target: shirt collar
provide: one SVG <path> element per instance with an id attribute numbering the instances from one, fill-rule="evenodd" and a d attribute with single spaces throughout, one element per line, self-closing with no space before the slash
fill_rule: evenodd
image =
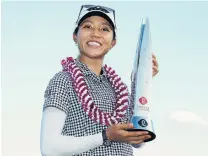
<path id="1" fill-rule="evenodd" d="M 75 59 L 75 63 L 81 70 L 84 76 L 86 76 L 93 75 L 97 77 L 102 77 L 100 78 L 105 77 L 106 77 L 106 70 L 105 72 L 104 67 L 101 68 L 101 72 L 100 76 L 97 76 L 93 71 L 88 68 L 88 66 L 79 60 L 77 59 Z"/>

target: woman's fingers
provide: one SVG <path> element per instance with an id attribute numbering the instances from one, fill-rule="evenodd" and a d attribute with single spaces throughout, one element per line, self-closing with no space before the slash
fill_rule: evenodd
<path id="1" fill-rule="evenodd" d="M 153 60 L 152 58 L 153 65 L 159 67 L 159 65 L 155 55 L 153 53 Z"/>
<path id="2" fill-rule="evenodd" d="M 143 135 L 141 136 L 133 137 L 129 137 L 128 136 L 127 141 L 131 141 L 129 142 L 134 141 L 143 141 L 149 138 L 151 138 L 151 136 L 149 135 Z"/>
<path id="3" fill-rule="evenodd" d="M 138 140 L 140 141 L 133 141 L 127 142 L 130 144 L 140 144 L 144 142 L 143 140 Z"/>

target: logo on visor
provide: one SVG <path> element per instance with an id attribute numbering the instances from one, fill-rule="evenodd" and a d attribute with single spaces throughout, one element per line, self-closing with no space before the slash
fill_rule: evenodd
<path id="1" fill-rule="evenodd" d="M 110 12 L 105 9 L 99 6 L 96 6 L 94 7 L 89 8 L 86 10 L 91 11 L 101 11 L 107 13 L 108 13 Z"/>

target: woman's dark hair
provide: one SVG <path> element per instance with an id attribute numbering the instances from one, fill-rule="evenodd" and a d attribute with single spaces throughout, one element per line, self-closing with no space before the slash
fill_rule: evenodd
<path id="1" fill-rule="evenodd" d="M 73 34 L 77 35 L 79 27 L 76 27 L 76 28 L 73 33 Z M 113 40 L 117 39 L 116 38 L 116 34 L 114 30 L 113 31 Z"/>

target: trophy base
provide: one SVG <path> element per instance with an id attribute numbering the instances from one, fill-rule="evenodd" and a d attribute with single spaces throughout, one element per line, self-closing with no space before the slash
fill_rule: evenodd
<path id="1" fill-rule="evenodd" d="M 148 130 L 140 129 L 127 129 L 127 131 L 146 131 L 150 133 L 148 135 L 152 136 L 151 137 L 151 138 L 144 140 L 144 142 L 148 142 L 154 140 L 156 137 L 155 133 L 152 132 Z"/>
<path id="2" fill-rule="evenodd" d="M 150 139 L 144 140 L 144 142 L 148 142 L 154 140 L 156 137 L 155 132 L 154 134 L 153 124 L 152 120 L 148 117 L 138 116 L 132 116 L 131 122 L 134 126 L 134 128 L 132 129 L 127 129 L 127 131 L 146 131 L 150 133 L 148 134 L 152 137 Z"/>

